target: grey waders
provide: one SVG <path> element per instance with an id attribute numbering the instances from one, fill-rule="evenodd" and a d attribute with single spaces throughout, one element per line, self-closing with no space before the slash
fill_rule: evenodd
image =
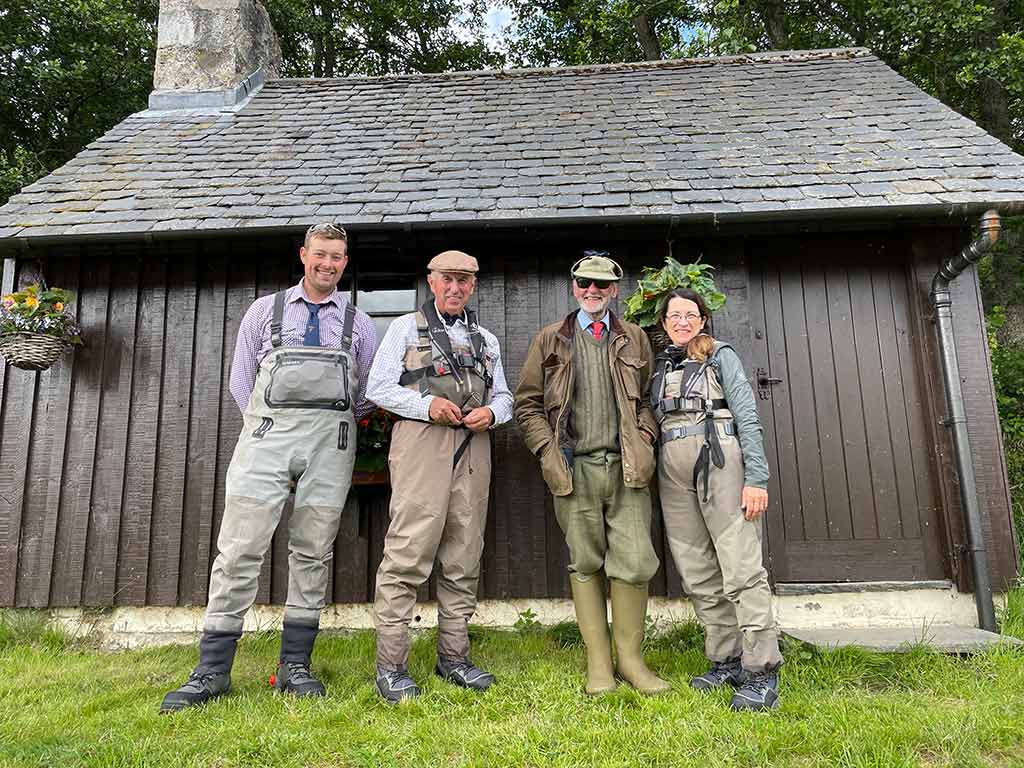
<path id="1" fill-rule="evenodd" d="M 228 690 L 235 646 L 242 633 L 243 617 L 255 600 L 261 567 L 289 495 L 291 481 L 296 481 L 294 507 L 289 520 L 289 581 L 279 668 L 272 682 L 277 689 L 300 695 L 323 695 L 325 689 L 309 672 L 311 654 L 318 631 L 320 613 L 325 604 L 329 564 L 351 479 L 356 443 L 355 403 L 358 383 L 357 365 L 351 350 L 354 307 L 346 303 L 342 348 L 288 347 L 280 345 L 285 293 L 276 294 L 270 333 L 273 348 L 260 363 L 254 388 L 243 417 L 243 427 L 227 472 L 224 512 L 218 539 L 218 555 L 211 570 L 209 598 L 200 645 L 200 662 L 193 674 L 208 682 L 197 686 L 193 679 L 164 698 L 163 712 L 203 702 Z"/>
<path id="2" fill-rule="evenodd" d="M 704 690 L 726 684 L 741 686 L 750 677 L 775 670 L 782 663 L 769 583 L 762 561 L 760 520 L 747 521 L 740 506 L 744 477 L 743 457 L 714 359 L 724 345 L 716 344 L 715 353 L 704 363 L 669 356 L 675 348 L 657 360 L 651 387 L 652 407 L 661 426 L 659 473 L 660 500 L 670 548 L 685 589 L 706 632 L 705 653 L 713 667 L 690 683 L 696 688 Z"/>

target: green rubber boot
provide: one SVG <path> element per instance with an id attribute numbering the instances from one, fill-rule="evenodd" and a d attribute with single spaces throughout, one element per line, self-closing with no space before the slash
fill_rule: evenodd
<path id="1" fill-rule="evenodd" d="M 616 653 L 616 672 L 638 691 L 645 695 L 657 695 L 668 691 L 671 687 L 669 683 L 656 676 L 645 664 L 642 653 L 648 595 L 648 584 L 634 585 L 612 579 L 611 583 L 612 627 Z"/>
<path id="2" fill-rule="evenodd" d="M 587 695 L 597 696 L 614 691 L 616 686 L 611 654 L 611 645 L 608 630 L 607 609 L 602 574 L 595 574 L 583 580 L 573 573 L 570 581 L 578 625 L 586 648 L 587 664 L 587 676 L 584 690 Z"/>

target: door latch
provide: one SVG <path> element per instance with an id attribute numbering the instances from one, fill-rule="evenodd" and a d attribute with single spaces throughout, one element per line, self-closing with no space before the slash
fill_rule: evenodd
<path id="1" fill-rule="evenodd" d="M 769 387 L 783 381 L 781 378 L 768 376 L 768 371 L 763 368 L 758 368 L 755 373 L 759 399 L 764 400 L 770 399 L 770 391 Z"/>

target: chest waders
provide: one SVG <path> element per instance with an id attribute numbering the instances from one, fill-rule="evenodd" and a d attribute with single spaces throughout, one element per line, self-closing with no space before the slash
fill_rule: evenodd
<path id="1" fill-rule="evenodd" d="M 744 480 L 743 459 L 730 409 L 725 399 L 716 356 L 725 345 L 716 344 L 715 351 L 705 362 L 691 361 L 673 347 L 658 358 L 650 392 L 651 404 L 660 426 L 659 489 L 664 523 L 672 555 L 696 614 L 705 627 L 705 654 L 715 664 L 741 665 L 752 673 L 781 664 L 767 574 L 762 564 L 761 521 L 747 521 L 740 507 Z"/>
<path id="2" fill-rule="evenodd" d="M 410 648 L 409 625 L 415 610 L 417 590 L 427 580 L 437 560 L 438 656 L 445 659 L 466 660 L 469 652 L 468 621 L 475 611 L 491 470 L 490 437 L 487 431 L 474 433 L 463 427 L 454 428 L 411 419 L 400 419 L 393 428 L 389 460 L 392 487 L 390 521 L 376 583 L 375 606 L 378 669 L 389 671 L 405 669 Z M 457 329 L 452 329 L 453 340 L 430 299 L 416 314 L 417 340 L 406 349 L 400 384 L 421 394 L 447 398 L 465 413 L 490 402 L 494 361 L 487 355 L 485 342 L 474 313 L 467 310 L 468 333 L 459 341 Z"/>
<path id="3" fill-rule="evenodd" d="M 261 565 L 288 499 L 290 482 L 295 481 L 294 507 L 288 521 L 289 543 L 289 580 L 282 638 L 282 660 L 308 663 L 325 600 L 329 562 L 350 483 L 355 454 L 356 435 L 354 411 L 358 382 L 357 365 L 351 349 L 355 308 L 346 302 L 340 349 L 281 345 L 285 292 L 275 294 L 271 327 L 272 349 L 259 365 L 255 385 L 243 416 L 243 426 L 226 477 L 225 509 L 218 540 L 219 553 L 212 568 L 204 635 L 210 632 L 240 634 L 244 615 L 254 602 Z"/>

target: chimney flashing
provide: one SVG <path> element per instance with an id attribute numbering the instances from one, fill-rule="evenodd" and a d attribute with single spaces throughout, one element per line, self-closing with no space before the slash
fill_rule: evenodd
<path id="1" fill-rule="evenodd" d="M 149 96 L 148 105 L 150 110 L 171 110 L 221 108 L 239 105 L 261 89 L 266 79 L 262 66 L 242 80 L 238 85 L 228 89 L 192 91 L 168 90 L 152 91 Z"/>

